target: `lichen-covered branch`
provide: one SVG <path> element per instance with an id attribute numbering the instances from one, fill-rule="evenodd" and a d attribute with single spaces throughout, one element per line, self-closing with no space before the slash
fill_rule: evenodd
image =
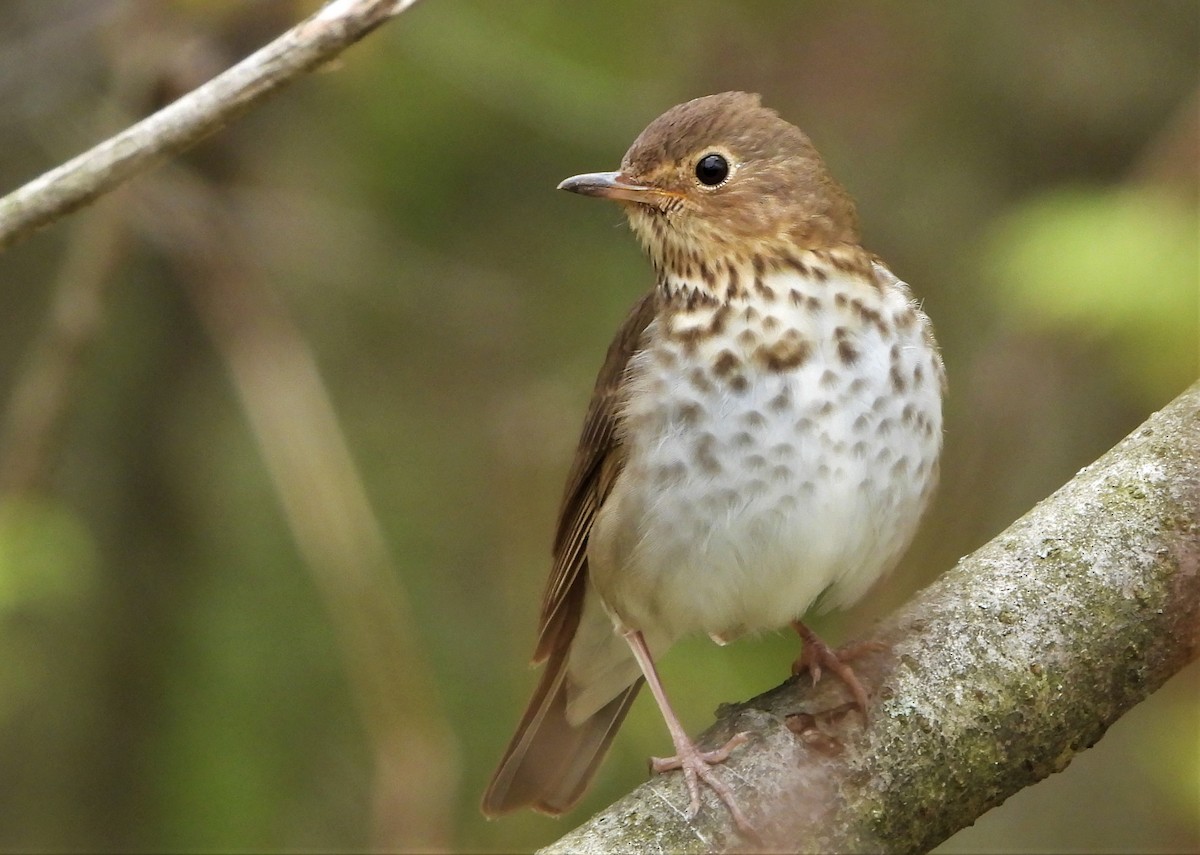
<path id="1" fill-rule="evenodd" d="M 0 199 L 0 251 L 36 231 L 212 133 L 278 89 L 333 58 L 392 17 L 412 6 L 418 0 L 332 0 L 317 12 L 232 68 L 138 123 Z"/>
<path id="2" fill-rule="evenodd" d="M 706 736 L 714 744 L 736 731 L 750 730 L 757 736 L 722 769 L 765 841 L 754 843 L 737 838 L 726 811 L 710 797 L 694 823 L 684 817 L 688 799 L 677 773 L 654 779 L 547 848 L 544 853 L 697 852 L 763 849 L 814 852 L 922 852 L 930 849 L 1020 789 L 1066 767 L 1076 753 L 1094 744 L 1115 721 L 1200 652 L 1200 386 L 1198 382 L 1095 463 L 876 627 L 870 638 L 886 643 L 888 650 L 856 661 L 856 670 L 875 699 L 870 722 L 836 707 L 845 701 L 835 681 L 824 680 L 815 690 L 799 679 L 744 703 L 725 707 Z"/>

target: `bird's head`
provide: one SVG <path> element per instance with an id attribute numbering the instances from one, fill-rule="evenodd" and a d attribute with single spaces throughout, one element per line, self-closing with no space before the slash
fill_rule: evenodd
<path id="1" fill-rule="evenodd" d="M 820 156 L 804 133 L 761 104 L 759 96 L 736 91 L 699 98 L 671 108 L 642 131 L 625 155 L 617 172 L 583 174 L 564 180 L 558 187 L 580 194 L 617 200 L 625 209 L 631 226 L 660 270 L 686 276 L 689 268 L 704 262 L 738 262 L 755 253 L 777 250 L 826 248 L 860 241 L 854 202 L 828 172 Z"/>

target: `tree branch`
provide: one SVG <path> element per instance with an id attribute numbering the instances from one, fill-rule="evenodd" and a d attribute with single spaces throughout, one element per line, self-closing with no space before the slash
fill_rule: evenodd
<path id="1" fill-rule="evenodd" d="M 872 636 L 890 650 L 856 661 L 856 670 L 876 701 L 867 727 L 859 714 L 829 709 L 841 701 L 835 681 L 823 680 L 816 690 L 795 679 L 743 704 L 724 706 L 703 741 L 714 745 L 741 729 L 756 733 L 755 741 L 735 754 L 720 773 L 735 786 L 743 806 L 772 850 L 926 852 L 1017 791 L 1067 766 L 1076 753 L 1096 743 L 1112 723 L 1195 657 L 1200 649 L 1200 381 L 1092 465 L 881 623 Z M 632 851 L 727 852 L 749 845 L 736 837 L 727 812 L 710 796 L 694 823 L 684 818 L 687 797 L 677 772 L 648 782 L 541 852 L 599 853 Z"/>
<path id="2" fill-rule="evenodd" d="M 418 0 L 332 0 L 316 13 L 235 66 L 147 118 L 0 199 L 0 250 L 7 248 L 36 231 L 216 131 L 275 91 L 333 58 L 392 17 L 415 4 Z"/>

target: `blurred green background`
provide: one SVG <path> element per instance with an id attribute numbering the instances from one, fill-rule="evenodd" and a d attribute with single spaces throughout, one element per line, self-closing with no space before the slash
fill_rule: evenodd
<path id="1" fill-rule="evenodd" d="M 835 642 L 855 635 L 1072 476 L 1198 377 L 1200 5 L 1186 2 L 909 2 L 426 0 L 412 11 L 178 161 L 0 256 L 0 440 L 0 850 L 526 849 L 550 841 L 639 782 L 669 740 L 649 697 L 640 698 L 585 804 L 562 822 L 527 813 L 485 823 L 475 805 L 536 678 L 527 668 L 559 494 L 595 373 L 610 336 L 650 275 L 616 208 L 553 192 L 563 176 L 614 167 L 634 135 L 667 106 L 704 93 L 746 88 L 806 130 L 859 203 L 867 244 L 912 285 L 936 323 L 950 378 L 942 491 L 908 558 L 858 609 L 816 623 Z M 316 7 L 282 0 L 7 0 L 0 8 L 0 186 L 11 189 L 215 74 Z M 1063 772 L 1017 796 L 944 845 L 944 851 L 1200 851 L 1200 670 L 1192 665 Z M 692 731 L 707 725 L 718 702 L 752 696 L 784 678 L 797 642 L 785 633 L 720 649 L 703 640 L 679 646 L 663 663 L 667 686 Z"/>

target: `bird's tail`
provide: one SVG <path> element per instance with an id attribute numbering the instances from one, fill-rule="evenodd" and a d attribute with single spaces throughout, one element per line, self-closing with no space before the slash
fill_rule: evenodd
<path id="1" fill-rule="evenodd" d="M 579 725 L 572 725 L 567 719 L 567 664 L 569 644 L 550 654 L 539 684 L 483 797 L 482 810 L 490 818 L 526 806 L 545 813 L 560 814 L 574 806 L 583 795 L 644 680 L 639 678 Z"/>

